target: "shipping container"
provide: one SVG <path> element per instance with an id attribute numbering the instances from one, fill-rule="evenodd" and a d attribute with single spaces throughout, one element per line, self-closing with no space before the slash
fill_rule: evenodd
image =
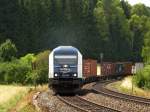
<path id="1" fill-rule="evenodd" d="M 97 60 L 89 59 L 85 59 L 87 60 L 83 60 L 83 75 L 84 77 L 88 77 L 97 76 Z"/>
<path id="2" fill-rule="evenodd" d="M 115 73 L 116 75 L 120 75 L 124 73 L 124 64 L 120 62 L 116 62 L 118 63 L 115 63 Z"/>
<path id="3" fill-rule="evenodd" d="M 101 64 L 99 63 L 97 63 L 97 76 L 100 76 L 101 74 Z"/>
<path id="4" fill-rule="evenodd" d="M 124 75 L 128 75 L 133 73 L 131 73 L 132 71 L 132 62 L 116 62 L 115 65 L 115 74 L 118 75 L 122 75 L 123 74 Z"/>
<path id="5" fill-rule="evenodd" d="M 132 64 L 133 66 L 132 62 L 125 62 L 124 64 L 125 68 L 124 73 L 125 75 L 129 75 L 132 74 Z"/>
<path id="6" fill-rule="evenodd" d="M 136 71 L 136 73 L 144 68 L 144 64 L 140 62 L 136 62 L 138 63 L 135 63 Z"/>
<path id="7" fill-rule="evenodd" d="M 114 75 L 115 73 L 115 63 L 109 62 L 103 62 L 101 66 L 101 75 Z"/>

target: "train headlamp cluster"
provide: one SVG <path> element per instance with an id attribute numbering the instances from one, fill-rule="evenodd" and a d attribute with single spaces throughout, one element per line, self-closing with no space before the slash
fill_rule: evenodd
<path id="1" fill-rule="evenodd" d="M 73 74 L 74 77 L 78 76 L 76 75 L 78 74 Z"/>
<path id="2" fill-rule="evenodd" d="M 69 66 L 67 65 L 63 65 L 64 68 L 67 68 Z"/>
<path id="3" fill-rule="evenodd" d="M 73 77 L 77 77 L 77 74 L 75 73 L 74 72 Z M 56 73 L 53 75 L 56 77 L 58 77 L 58 74 Z"/>
<path id="4" fill-rule="evenodd" d="M 53 75 L 56 77 L 59 75 L 56 73 Z"/>

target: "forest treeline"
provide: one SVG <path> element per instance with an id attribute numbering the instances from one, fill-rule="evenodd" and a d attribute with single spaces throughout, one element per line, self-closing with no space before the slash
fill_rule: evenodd
<path id="1" fill-rule="evenodd" d="M 123 0 L 59 0 L 0 0 L 0 44 L 4 42 L 7 39 L 11 39 L 16 46 L 18 50 L 17 56 L 19 57 L 24 55 L 28 53 L 36 53 L 47 49 L 51 50 L 57 46 L 62 45 L 71 45 L 77 47 L 86 58 L 92 58 L 99 59 L 100 53 L 104 53 L 104 60 L 109 61 L 142 61 L 144 56 L 144 60 L 148 60 L 150 55 L 149 50 L 150 52 L 150 8 L 142 4 L 139 4 L 132 6 L 127 2 Z"/>

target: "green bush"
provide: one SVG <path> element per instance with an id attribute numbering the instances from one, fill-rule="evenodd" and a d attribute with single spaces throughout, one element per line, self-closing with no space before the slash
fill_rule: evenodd
<path id="1" fill-rule="evenodd" d="M 33 70 L 31 71 L 33 72 L 28 72 L 28 74 L 26 76 L 26 83 L 31 84 L 32 84 L 36 85 L 37 83 L 38 76 L 37 71 Z"/>
<path id="2" fill-rule="evenodd" d="M 48 80 L 48 59 L 50 51 L 45 51 L 40 53 L 36 56 L 33 55 L 35 54 L 28 54 L 23 57 L 22 57 L 19 59 L 15 59 L 11 61 L 7 62 L 1 62 L 0 65 L 0 82 L 9 83 L 13 83 L 30 84 L 39 84 L 46 83 Z"/>
<path id="3" fill-rule="evenodd" d="M 4 78 L 6 71 L 6 63 L 1 62 L 0 65 L 0 82 L 4 82 Z"/>
<path id="4" fill-rule="evenodd" d="M 1 82 L 10 83 L 20 83 L 25 84 L 26 82 L 25 83 L 26 79 L 26 76 L 27 74 L 32 72 L 31 69 L 32 68 L 28 65 L 24 63 L 20 62 L 20 60 L 15 60 L 11 62 L 6 62 L 0 63 L 0 70 Z"/>
<path id="5" fill-rule="evenodd" d="M 36 59 L 36 57 L 34 56 L 35 55 L 30 53 L 26 55 L 25 56 L 20 58 L 20 61 L 25 64 L 27 64 L 31 66 L 32 66 L 32 64 Z"/>
<path id="6" fill-rule="evenodd" d="M 36 61 L 35 59 L 36 67 L 39 68 L 46 68 L 44 67 L 48 68 L 48 61 L 49 63 L 48 59 L 49 61 L 49 56 L 50 52 L 51 51 L 47 50 L 43 52 L 40 52 L 40 53 L 36 55 Z"/>
<path id="7" fill-rule="evenodd" d="M 37 78 L 37 83 L 42 84 L 43 83 L 47 83 L 48 81 L 48 69 L 47 68 L 43 68 L 38 70 L 37 69 L 38 80 Z"/>
<path id="8" fill-rule="evenodd" d="M 0 63 L 0 81 L 6 83 L 18 83 L 25 84 L 29 82 L 28 80 L 29 78 L 28 79 L 29 74 L 32 75 L 32 61 L 35 59 L 34 54 L 27 54 L 26 56 L 22 57 L 19 59 L 15 59 L 9 62 L 4 62 Z"/>
<path id="9" fill-rule="evenodd" d="M 28 72 L 26 73 L 25 78 L 25 83 L 30 83 L 30 84 L 34 83 L 34 82 L 36 79 L 35 73 L 32 69 L 32 63 L 36 60 L 36 56 L 35 58 L 34 54 L 29 54 L 25 55 L 25 56 L 20 58 L 20 63 L 24 64 L 30 68 Z"/>
<path id="10" fill-rule="evenodd" d="M 35 56 L 30 54 L 26 55 L 26 57 L 20 59 L 24 62 L 28 62 L 24 60 L 28 59 L 30 60 L 28 64 L 31 64 L 32 61 L 32 70 L 31 74 L 30 71 L 26 76 L 26 82 L 29 83 L 36 84 L 34 85 L 39 84 L 46 83 L 48 80 L 48 60 L 50 51 L 49 50 L 45 50 L 47 51 L 41 52 L 34 57 Z"/>
<path id="11" fill-rule="evenodd" d="M 8 39 L 7 41 L 6 39 L 6 43 L 5 41 L 2 45 L 1 43 L 0 50 L 0 58 L 1 56 L 0 60 L 7 61 L 11 61 L 14 56 L 15 58 L 17 51 L 15 44 L 14 44 Z"/>
<path id="12" fill-rule="evenodd" d="M 150 89 L 150 65 L 146 65 L 148 66 L 145 66 L 143 70 L 139 71 L 134 77 L 134 81 L 138 87 L 149 89 Z"/>
<path id="13" fill-rule="evenodd" d="M 35 68 L 38 76 L 37 80 L 37 84 L 38 83 L 42 84 L 40 83 L 46 83 L 48 80 L 48 70 L 49 66 L 48 68 L 49 57 L 50 51 L 48 50 L 45 51 L 40 53 L 36 56 L 36 59 L 34 63 L 35 63 Z"/>

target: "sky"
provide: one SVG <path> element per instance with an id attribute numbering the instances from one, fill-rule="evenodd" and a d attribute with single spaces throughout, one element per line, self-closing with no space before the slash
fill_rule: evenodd
<path id="1" fill-rule="evenodd" d="M 150 7 L 150 0 L 127 0 L 131 5 L 138 4 L 136 3 L 141 3 L 145 4 L 145 5 Z"/>

